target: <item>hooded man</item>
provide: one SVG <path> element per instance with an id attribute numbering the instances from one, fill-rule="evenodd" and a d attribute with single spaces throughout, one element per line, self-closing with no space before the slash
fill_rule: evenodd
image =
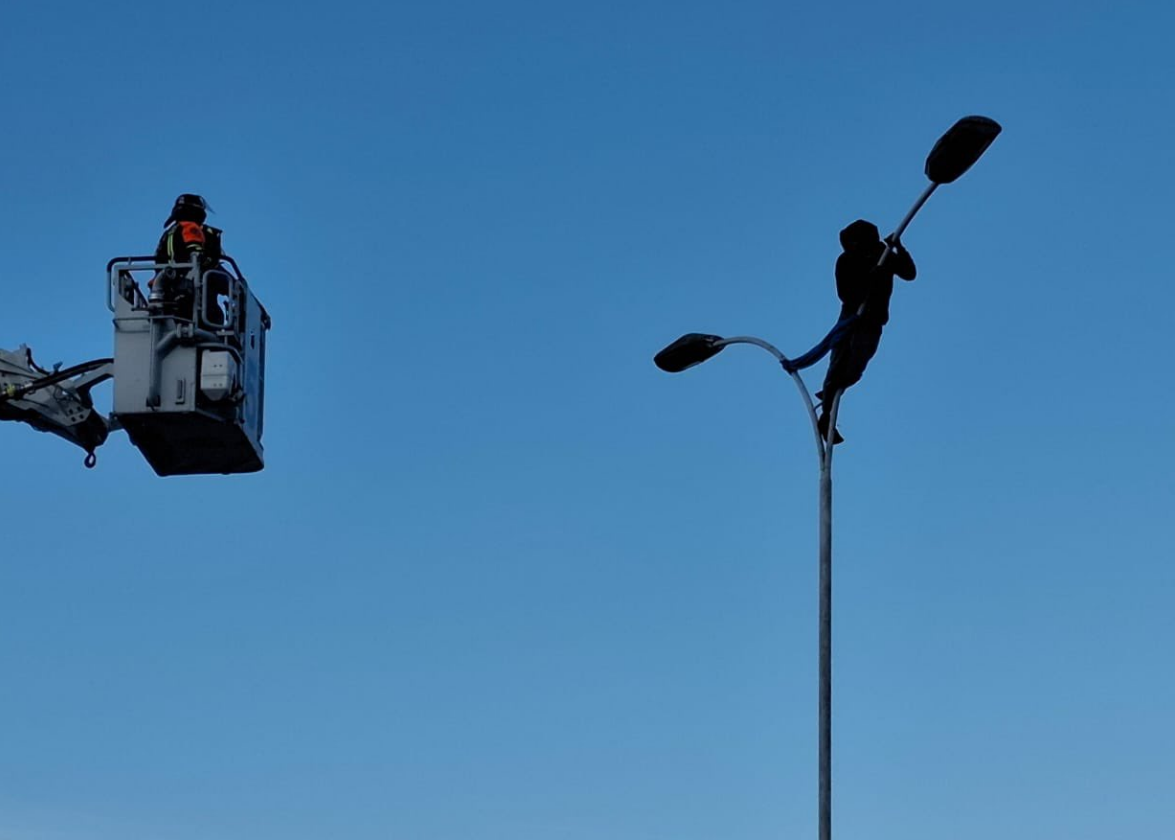
<path id="1" fill-rule="evenodd" d="M 884 326 L 889 320 L 889 302 L 892 294 L 895 275 L 907 281 L 915 280 L 916 267 L 908 251 L 895 239 L 881 240 L 876 226 L 866 220 L 857 220 L 840 232 L 840 241 L 844 250 L 837 260 L 835 270 L 837 293 L 842 303 L 840 319 L 860 314 L 858 320 L 832 348 L 830 364 L 821 391 L 815 396 L 822 401 L 819 428 L 823 437 L 828 437 L 828 420 L 827 409 L 837 391 L 843 391 L 860 380 L 869 362 L 877 351 Z M 833 430 L 833 444 L 844 441 L 838 431 Z M 878 266 L 888 244 L 890 252 L 884 263 Z"/>

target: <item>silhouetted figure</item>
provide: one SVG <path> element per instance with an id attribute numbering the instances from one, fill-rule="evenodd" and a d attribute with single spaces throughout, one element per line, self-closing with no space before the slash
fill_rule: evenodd
<path id="1" fill-rule="evenodd" d="M 864 309 L 856 323 L 832 348 L 830 362 L 822 390 L 815 395 L 822 401 L 819 428 L 822 435 L 828 437 L 827 408 L 838 390 L 843 391 L 860 380 L 869 362 L 877 351 L 883 330 L 889 318 L 889 305 L 895 275 L 909 281 L 915 279 L 916 267 L 908 251 L 896 240 L 890 240 L 891 252 L 883 266 L 877 267 L 886 246 L 880 238 L 878 228 L 868 221 L 858 219 L 840 232 L 840 240 L 844 251 L 837 259 L 835 271 L 838 295 L 842 303 L 840 319 L 857 314 L 863 303 Z M 833 444 L 843 442 L 843 437 L 834 429 Z"/>

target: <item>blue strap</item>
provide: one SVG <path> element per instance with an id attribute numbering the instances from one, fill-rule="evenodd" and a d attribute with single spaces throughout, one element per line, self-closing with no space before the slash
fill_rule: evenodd
<path id="1" fill-rule="evenodd" d="M 859 316 L 857 314 L 853 314 L 839 320 L 822 340 L 809 351 L 794 359 L 787 359 L 781 362 L 784 369 L 790 373 L 804 369 L 816 363 L 829 353 L 833 346 L 838 343 L 857 321 Z"/>

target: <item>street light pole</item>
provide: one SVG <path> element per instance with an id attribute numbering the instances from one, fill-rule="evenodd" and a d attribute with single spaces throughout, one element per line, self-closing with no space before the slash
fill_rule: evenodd
<path id="1" fill-rule="evenodd" d="M 863 304 L 858 312 L 839 321 L 820 343 L 801 356 L 790 359 L 769 342 L 752 336 L 728 338 L 710 334 L 689 333 L 667 346 L 654 357 L 655 364 L 665 372 L 677 373 L 704 362 L 731 344 L 752 344 L 772 354 L 797 385 L 815 434 L 819 466 L 819 653 L 818 700 L 818 840 L 831 840 L 832 596 L 832 460 L 838 411 L 843 390 L 837 389 L 824 394 L 829 440 L 821 435 L 813 401 L 799 371 L 816 363 L 851 329 L 864 310 Z M 973 116 L 960 119 L 936 143 L 926 160 L 925 173 L 930 183 L 893 233 L 888 238 L 877 268 L 884 264 L 904 231 L 938 186 L 952 182 L 966 172 L 992 143 L 1001 130 L 999 124 L 989 118 Z"/>
<path id="2" fill-rule="evenodd" d="M 834 447 L 830 441 L 825 441 L 822 448 L 819 483 L 819 712 L 818 716 L 819 786 L 818 800 L 819 820 L 819 840 L 831 840 L 831 729 L 832 707 L 832 458 Z M 831 398 L 828 414 L 830 436 L 834 433 L 841 394 L 838 389 Z"/>

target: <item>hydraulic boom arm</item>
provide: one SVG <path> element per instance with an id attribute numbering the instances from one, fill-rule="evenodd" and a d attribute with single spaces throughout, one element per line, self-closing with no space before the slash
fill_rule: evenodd
<path id="1" fill-rule="evenodd" d="M 110 431 L 110 422 L 94 409 L 90 393 L 93 386 L 113 377 L 113 359 L 97 359 L 63 369 L 46 370 L 35 363 L 28 347 L 22 344 L 16 351 L 0 350 L 0 420 L 13 420 L 25 422 L 40 431 L 52 433 L 83 448 L 87 454 L 84 464 L 91 468 L 96 462 L 95 449 L 105 441 Z"/>

